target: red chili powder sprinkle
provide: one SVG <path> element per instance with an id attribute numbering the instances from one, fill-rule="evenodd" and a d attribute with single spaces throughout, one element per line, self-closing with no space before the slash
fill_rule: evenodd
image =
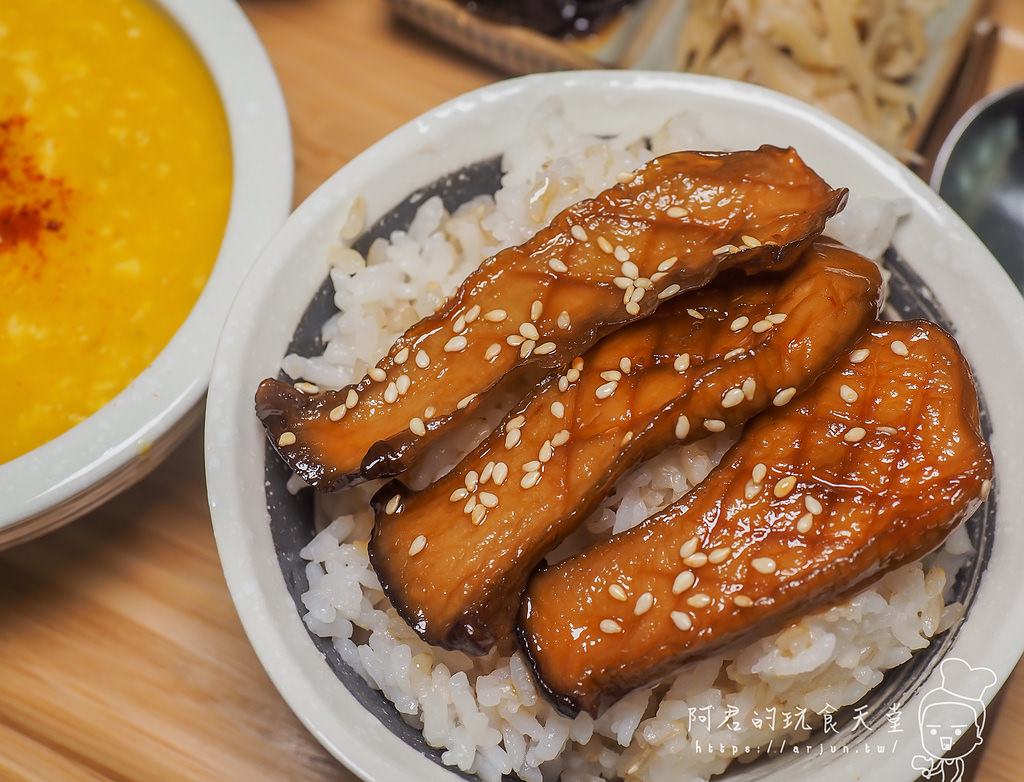
<path id="1" fill-rule="evenodd" d="M 0 253 L 13 250 L 20 245 L 31 245 L 41 257 L 40 239 L 44 232 L 59 232 L 64 222 L 71 190 L 65 184 L 62 178 L 46 176 L 39 168 L 26 129 L 26 116 L 16 115 L 0 121 Z"/>

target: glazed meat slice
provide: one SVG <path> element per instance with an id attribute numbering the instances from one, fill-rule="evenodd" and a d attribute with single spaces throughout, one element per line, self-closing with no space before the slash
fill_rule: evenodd
<path id="1" fill-rule="evenodd" d="M 614 332 L 520 403 L 491 435 L 444 478 L 422 491 L 413 492 L 394 479 L 375 496 L 376 525 L 369 546 L 370 559 L 395 608 L 425 640 L 479 654 L 511 636 L 525 580 L 545 555 L 585 519 L 628 467 L 674 443 L 694 440 L 743 421 L 774 402 L 781 403 L 814 380 L 874 322 L 880 297 L 881 278 L 875 264 L 838 245 L 820 239 L 789 272 L 754 276 L 727 275 L 706 288 L 675 298 L 646 319 Z"/>
<path id="2" fill-rule="evenodd" d="M 726 645 L 763 636 L 796 617 L 866 585 L 887 572 L 930 551 L 975 510 L 987 492 L 992 471 L 991 456 L 979 430 L 977 399 L 970 372 L 954 341 L 936 325 L 924 321 L 878 324 L 841 362 L 788 405 L 755 418 L 707 478 L 677 503 L 628 531 L 609 538 L 560 563 L 534 574 L 523 597 L 517 633 L 540 684 L 563 712 L 597 712 L 634 688 L 648 685 L 687 662 Z"/>
<path id="3" fill-rule="evenodd" d="M 846 191 L 832 189 L 801 161 L 794 151 L 762 146 L 760 150 L 731 153 L 675 153 L 654 160 L 617 185 L 566 210 L 525 244 L 504 250 L 481 264 L 437 313 L 412 326 L 363 380 L 343 389 L 309 394 L 272 378 L 261 383 L 256 395 L 256 410 L 274 446 L 289 465 L 310 484 L 331 491 L 367 478 L 395 475 L 407 468 L 433 437 L 472 410 L 500 381 L 535 373 L 537 377 L 561 369 L 604 334 L 651 313 L 659 301 L 700 286 L 724 269 L 740 265 L 750 273 L 791 262 L 820 232 L 826 219 L 843 205 Z"/>

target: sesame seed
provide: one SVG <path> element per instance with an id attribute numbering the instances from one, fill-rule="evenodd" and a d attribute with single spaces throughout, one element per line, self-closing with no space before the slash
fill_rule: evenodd
<path id="1" fill-rule="evenodd" d="M 470 513 L 471 523 L 477 526 L 481 524 L 488 509 L 483 504 L 479 504 L 474 507 Z"/>
<path id="2" fill-rule="evenodd" d="M 866 434 L 866 430 L 861 427 L 852 427 L 845 433 L 843 438 L 845 442 L 854 443 L 858 442 L 864 438 Z"/>
<path id="3" fill-rule="evenodd" d="M 783 323 L 787 318 L 787 313 L 774 313 L 766 316 L 766 320 L 776 325 Z"/>
<path id="4" fill-rule="evenodd" d="M 774 496 L 778 498 L 782 498 L 786 496 L 792 491 L 796 484 L 797 479 L 793 476 L 787 476 L 776 483 L 773 489 Z"/>
<path id="5" fill-rule="evenodd" d="M 673 582 L 672 589 L 672 593 L 676 595 L 680 594 L 694 585 L 696 578 L 692 571 L 688 570 L 683 570 L 677 574 Z"/>
<path id="6" fill-rule="evenodd" d="M 692 629 L 692 621 L 690 617 L 687 613 L 679 611 L 673 611 L 670 615 L 671 620 L 677 628 L 684 631 Z"/>
<path id="7" fill-rule="evenodd" d="M 878 426 L 875 430 L 881 433 L 890 435 L 894 435 L 898 434 L 898 430 L 896 428 L 887 426 Z"/>
<path id="8" fill-rule="evenodd" d="M 422 419 L 418 417 L 413 417 L 409 423 L 409 428 L 416 436 L 424 436 L 427 432 L 425 425 Z"/>
<path id="9" fill-rule="evenodd" d="M 568 329 L 571 325 L 571 320 L 570 316 L 568 312 L 563 310 L 559 315 L 557 319 L 557 324 L 560 328 L 564 329 Z"/>
<path id="10" fill-rule="evenodd" d="M 493 482 L 497 485 L 503 485 L 508 475 L 508 467 L 506 463 L 500 461 L 495 464 L 492 476 Z"/>
<path id="11" fill-rule="evenodd" d="M 705 316 L 698 311 L 692 308 L 688 308 L 687 313 L 692 317 L 699 320 L 703 320 Z"/>
<path id="12" fill-rule="evenodd" d="M 780 407 L 788 404 L 796 394 L 796 388 L 792 386 L 781 390 L 777 393 L 773 399 L 773 406 Z"/>
<path id="13" fill-rule="evenodd" d="M 749 597 L 742 594 L 738 594 L 733 596 L 732 600 L 735 605 L 742 608 L 749 607 L 753 605 L 753 600 Z"/>
<path id="14" fill-rule="evenodd" d="M 614 583 L 609 586 L 607 590 L 610 596 L 617 601 L 623 602 L 628 599 L 628 595 L 625 589 L 619 583 Z"/>
<path id="15" fill-rule="evenodd" d="M 677 439 L 682 440 L 686 438 L 690 431 L 690 424 L 688 418 L 685 414 L 681 414 L 677 420 L 674 432 Z"/>
<path id="16" fill-rule="evenodd" d="M 469 406 L 476 397 L 477 395 L 476 393 L 472 393 L 461 399 L 457 404 L 457 408 L 461 410 Z"/>
<path id="17" fill-rule="evenodd" d="M 520 414 L 510 420 L 507 424 L 507 429 L 517 429 L 522 427 L 525 423 L 525 416 Z"/>
<path id="18" fill-rule="evenodd" d="M 393 514 L 398 510 L 401 500 L 401 495 L 395 493 L 388 501 L 385 506 L 385 513 L 389 515 Z"/>
<path id="19" fill-rule="evenodd" d="M 802 515 L 798 520 L 796 526 L 797 531 L 801 533 L 806 533 L 812 528 L 814 520 L 814 515 L 809 512 Z"/>
<path id="20" fill-rule="evenodd" d="M 493 309 L 483 315 L 484 320 L 495 323 L 504 321 L 507 316 L 507 312 L 503 309 Z"/>
<path id="21" fill-rule="evenodd" d="M 713 549 L 708 555 L 708 561 L 712 564 L 718 564 L 726 560 L 732 553 L 731 547 L 727 546 L 723 546 Z"/>
<path id="22" fill-rule="evenodd" d="M 767 467 L 762 463 L 757 463 L 752 470 L 752 479 L 754 483 L 759 484 L 763 481 L 767 474 Z"/>
<path id="23" fill-rule="evenodd" d="M 620 445 L 625 445 L 633 439 L 634 433 L 631 431 L 626 431 L 623 435 L 620 441 Z"/>
<path id="24" fill-rule="evenodd" d="M 609 634 L 621 633 L 622 629 L 621 625 L 617 622 L 614 619 L 602 619 L 599 625 L 602 632 Z"/>
<path id="25" fill-rule="evenodd" d="M 772 328 L 774 324 L 764 318 L 754 323 L 751 329 L 753 332 L 758 334 L 766 332 Z"/>
<path id="26" fill-rule="evenodd" d="M 631 290 L 634 286 L 634 280 L 628 277 L 621 276 L 613 277 L 613 284 L 621 290 Z"/>
<path id="27" fill-rule="evenodd" d="M 679 550 L 680 557 L 684 559 L 689 556 L 690 556 L 696 552 L 699 545 L 698 537 L 693 536 L 682 544 Z"/>
<path id="28" fill-rule="evenodd" d="M 350 409 L 355 407 L 358 404 L 359 398 L 358 394 L 355 389 L 351 389 L 347 392 L 345 403 L 346 407 Z"/>
<path id="29" fill-rule="evenodd" d="M 632 362 L 628 357 L 624 356 L 620 358 L 619 365 L 620 370 L 624 374 L 629 374 L 632 368 Z"/>
<path id="30" fill-rule="evenodd" d="M 425 535 L 419 534 L 412 542 L 409 548 L 408 553 L 409 556 L 415 556 L 425 548 L 427 541 Z"/>
<path id="31" fill-rule="evenodd" d="M 481 491 L 478 496 L 479 501 L 485 508 L 492 508 L 497 506 L 498 502 L 498 497 L 494 494 L 490 492 L 485 492 Z"/>
<path id="32" fill-rule="evenodd" d="M 500 343 L 492 343 L 486 350 L 484 354 L 485 359 L 490 360 L 496 357 L 500 353 L 501 349 Z"/>
<path id="33" fill-rule="evenodd" d="M 744 496 L 747 501 L 753 500 L 756 497 L 760 490 L 760 485 L 751 480 L 745 485 L 744 492 Z"/>
<path id="34" fill-rule="evenodd" d="M 465 315 L 465 319 L 466 323 L 471 323 L 476 320 L 479 316 L 481 312 L 481 307 L 478 305 L 473 305 L 467 312 Z"/>
<path id="35" fill-rule="evenodd" d="M 346 413 L 348 408 L 343 404 L 341 404 L 331 409 L 329 413 L 329 419 L 332 421 L 339 421 Z"/>
<path id="36" fill-rule="evenodd" d="M 708 595 L 703 593 L 698 593 L 689 597 L 686 602 L 689 605 L 696 608 L 702 608 L 708 606 L 712 601 Z"/>
<path id="37" fill-rule="evenodd" d="M 895 340 L 890 344 L 890 348 L 895 355 L 903 357 L 908 355 L 908 349 L 905 343 L 900 340 Z"/>
<path id="38" fill-rule="evenodd" d="M 622 375 L 621 371 L 617 370 L 605 370 L 600 373 L 601 378 L 606 381 L 616 381 L 621 379 Z"/>
<path id="39" fill-rule="evenodd" d="M 680 285 L 673 283 L 658 293 L 657 298 L 663 300 L 671 297 L 677 294 L 681 289 Z"/>
<path id="40" fill-rule="evenodd" d="M 690 361 L 690 357 L 688 353 L 684 353 L 678 356 L 677 356 L 673 363 L 673 368 L 679 372 L 685 371 L 689 367 Z"/>
<path id="41" fill-rule="evenodd" d="M 320 388 L 315 384 L 304 381 L 301 381 L 294 384 L 295 389 L 305 394 L 316 394 L 320 392 Z"/>
<path id="42" fill-rule="evenodd" d="M 629 260 L 629 254 L 619 246 L 616 250 L 616 259 L 622 261 L 621 271 L 623 275 L 635 281 L 639 276 L 639 268 L 633 261 Z M 622 250 L 621 254 L 618 250 Z"/>
<path id="43" fill-rule="evenodd" d="M 400 395 L 407 393 L 411 386 L 411 379 L 407 374 L 402 374 L 395 380 L 396 387 Z"/>
<path id="44" fill-rule="evenodd" d="M 755 237 L 748 235 L 742 235 L 741 240 L 744 245 L 749 248 L 755 248 L 761 246 L 761 242 Z"/>
<path id="45" fill-rule="evenodd" d="M 559 377 L 557 384 L 559 391 L 563 393 L 567 391 L 569 386 L 569 381 L 567 377 L 563 375 Z"/>
<path id="46" fill-rule="evenodd" d="M 423 415 L 424 419 L 430 419 L 435 415 L 436 409 L 433 405 L 430 405 L 425 408 Z"/>
<path id="47" fill-rule="evenodd" d="M 636 177 L 636 172 L 632 171 L 624 170 L 616 173 L 616 181 L 621 184 L 628 184 L 634 181 Z"/>
<path id="48" fill-rule="evenodd" d="M 667 272 L 656 272 L 649 277 L 651 278 L 640 278 L 636 281 L 639 285 L 642 279 L 651 283 L 651 286 L 644 286 L 647 287 L 653 287 L 653 284 L 658 282 L 666 276 L 667 276 Z"/>
<path id="49" fill-rule="evenodd" d="M 549 268 L 553 271 L 557 273 L 564 273 L 568 271 L 567 265 L 562 261 L 558 259 L 551 259 L 548 263 Z"/>
<path id="50" fill-rule="evenodd" d="M 487 482 L 492 476 L 495 464 L 493 460 L 488 462 L 481 471 L 480 476 L 480 483 L 482 484 Z"/>
<path id="51" fill-rule="evenodd" d="M 702 567 L 708 563 L 708 556 L 706 553 L 698 551 L 683 559 L 683 563 L 689 567 Z"/>
<path id="52" fill-rule="evenodd" d="M 464 506 L 463 511 L 467 514 L 471 514 L 476 507 L 477 507 L 478 501 L 476 496 L 469 496 L 468 500 Z"/>
<path id="53" fill-rule="evenodd" d="M 605 399 L 613 395 L 617 387 L 617 382 L 611 381 L 603 384 L 598 387 L 595 392 L 595 396 L 599 399 Z"/>
<path id="54" fill-rule="evenodd" d="M 404 364 L 408 360 L 409 356 L 409 352 L 408 348 L 404 347 L 397 352 L 394 357 L 394 362 L 397 364 Z"/>
<path id="55" fill-rule="evenodd" d="M 466 324 L 467 326 L 464 315 L 460 315 L 455 320 L 452 328 L 455 333 L 458 334 L 466 330 Z"/>
<path id="56" fill-rule="evenodd" d="M 467 489 L 463 487 L 459 487 L 454 490 L 451 494 L 449 498 L 450 502 L 459 502 L 468 497 L 469 493 Z"/>
<path id="57" fill-rule="evenodd" d="M 736 249 L 733 244 L 725 244 L 713 250 L 712 253 L 717 256 L 727 254 L 731 252 Z"/>
<path id="58" fill-rule="evenodd" d="M 584 226 L 575 223 L 570 230 L 572 236 L 579 241 L 584 242 L 588 241 L 588 236 Z"/>
<path id="59" fill-rule="evenodd" d="M 744 353 L 746 351 L 742 348 L 735 348 L 735 349 L 728 351 L 723 357 L 724 360 L 730 360 Z"/>
<path id="60" fill-rule="evenodd" d="M 749 323 L 749 318 L 746 316 L 740 316 L 732 321 L 730 325 L 730 330 L 734 332 L 738 331 L 746 327 Z"/>
<path id="61" fill-rule="evenodd" d="M 398 388 L 395 382 L 393 381 L 388 383 L 384 393 L 384 401 L 390 404 L 395 402 L 399 396 Z"/>
<path id="62" fill-rule="evenodd" d="M 724 421 L 717 419 L 706 419 L 703 425 L 708 431 L 717 433 L 723 431 L 727 427 Z"/>
<path id="63" fill-rule="evenodd" d="M 479 475 L 474 469 L 467 472 L 464 480 L 465 486 L 470 492 L 474 491 L 479 485 Z"/>
<path id="64" fill-rule="evenodd" d="M 527 358 L 531 355 L 535 348 L 536 344 L 534 340 L 527 339 L 521 344 L 519 354 L 521 358 Z"/>
<path id="65" fill-rule="evenodd" d="M 679 206 L 671 206 L 666 211 L 666 216 L 673 218 L 680 218 L 685 216 L 688 214 L 687 210 Z"/>
<path id="66" fill-rule="evenodd" d="M 543 303 L 539 300 L 534 300 L 531 305 L 530 316 L 531 320 L 535 320 L 539 318 L 543 311 Z"/>
<path id="67" fill-rule="evenodd" d="M 600 236 L 597 240 L 598 247 L 604 252 L 610 254 L 614 253 L 614 248 L 606 237 Z"/>
<path id="68" fill-rule="evenodd" d="M 531 471 L 524 475 L 520 482 L 521 487 L 525 489 L 533 488 L 539 481 L 542 474 L 538 471 Z"/>
<path id="69" fill-rule="evenodd" d="M 739 388 L 730 388 L 725 394 L 721 402 L 721 406 L 726 409 L 734 407 L 744 401 L 745 397 L 743 391 Z"/>
<path id="70" fill-rule="evenodd" d="M 542 445 L 539 451 L 539 458 L 542 463 L 548 462 L 553 457 L 553 449 L 550 440 L 546 440 Z"/>
<path id="71" fill-rule="evenodd" d="M 570 432 L 566 429 L 562 429 L 555 433 L 551 439 L 552 446 L 558 447 L 566 443 L 570 438 Z"/>
<path id="72" fill-rule="evenodd" d="M 525 338 L 519 334 L 510 334 L 506 339 L 506 343 L 511 346 L 516 347 L 521 345 L 525 342 Z"/>
<path id="73" fill-rule="evenodd" d="M 654 595 L 650 592 L 644 592 L 637 600 L 634 609 L 634 615 L 639 616 L 650 610 L 654 603 Z"/>
<path id="74" fill-rule="evenodd" d="M 422 369 L 428 367 L 430 363 L 429 356 L 424 350 L 420 349 L 416 354 L 415 358 L 415 362 L 418 367 Z"/>
<path id="75" fill-rule="evenodd" d="M 673 256 L 663 261 L 658 265 L 657 270 L 660 272 L 665 272 L 669 270 L 676 264 L 678 260 L 677 256 Z"/>
<path id="76" fill-rule="evenodd" d="M 858 398 L 858 393 L 854 389 L 847 385 L 843 384 L 839 390 L 839 394 L 842 400 L 849 403 L 855 402 Z"/>
<path id="77" fill-rule="evenodd" d="M 991 491 L 992 483 L 990 479 L 984 479 L 982 483 L 981 488 L 980 498 L 982 501 L 986 501 Z"/>
<path id="78" fill-rule="evenodd" d="M 804 498 L 804 504 L 808 511 L 815 515 L 820 515 L 823 511 L 823 507 L 820 501 L 811 495 L 807 494 Z"/>
<path id="79" fill-rule="evenodd" d="M 522 466 L 522 470 L 525 472 L 531 472 L 538 471 L 541 467 L 543 463 L 539 460 L 534 459 L 524 463 Z"/>
<path id="80" fill-rule="evenodd" d="M 279 447 L 286 447 L 295 444 L 297 440 L 296 435 L 290 431 L 285 431 L 278 437 L 277 443 Z"/>
<path id="81" fill-rule="evenodd" d="M 626 304 L 625 308 L 627 313 L 633 316 L 639 315 L 640 309 L 639 304 L 635 301 L 631 301 Z"/>
<path id="82" fill-rule="evenodd" d="M 524 338 L 535 341 L 539 339 L 540 335 L 535 325 L 529 322 L 523 322 L 519 328 L 519 332 Z M 537 302 L 534 303 L 536 306 Z"/>
<path id="83" fill-rule="evenodd" d="M 546 355 L 555 351 L 557 345 L 553 342 L 549 341 L 541 344 L 536 347 L 533 352 L 539 355 Z"/>
<path id="84" fill-rule="evenodd" d="M 444 347 L 444 352 L 458 352 L 462 350 L 467 346 L 468 342 L 465 336 L 457 335 L 447 341 Z"/>
<path id="85" fill-rule="evenodd" d="M 579 379 L 580 375 L 580 370 L 573 367 L 566 372 L 566 376 L 567 380 L 571 382 L 575 382 Z"/>
<path id="86" fill-rule="evenodd" d="M 550 411 L 553 416 L 560 419 L 564 417 L 564 404 L 559 401 L 553 401 L 550 407 Z"/>
<path id="87" fill-rule="evenodd" d="M 859 364 L 866 360 L 870 354 L 870 350 L 862 348 L 852 351 L 849 355 L 849 361 L 854 364 Z"/>
<path id="88" fill-rule="evenodd" d="M 751 564 L 754 569 L 763 574 L 770 574 L 776 571 L 777 566 L 774 559 L 767 557 L 760 557 L 752 560 Z"/>

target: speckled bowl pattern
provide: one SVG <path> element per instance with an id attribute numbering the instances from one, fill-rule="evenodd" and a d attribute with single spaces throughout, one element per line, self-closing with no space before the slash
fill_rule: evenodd
<path id="1" fill-rule="evenodd" d="M 938 663 L 950 656 L 993 671 L 1001 684 L 1024 649 L 1024 627 L 1004 620 L 1024 607 L 1016 576 L 1024 538 L 1013 523 L 1024 502 L 1024 487 L 1002 479 L 1020 469 L 1024 454 L 1015 445 L 1024 420 L 1014 392 L 1024 373 L 1024 302 L 997 263 L 948 207 L 902 165 L 841 124 L 797 102 L 759 88 L 690 75 L 643 72 L 580 72 L 525 77 L 494 84 L 445 104 L 390 135 L 339 171 L 300 207 L 264 251 L 233 306 L 218 352 L 207 408 L 207 478 L 217 540 L 228 585 L 253 646 L 285 700 L 324 746 L 365 780 L 454 780 L 464 775 L 440 765 L 440 756 L 341 660 L 328 642 L 310 635 L 303 624 L 300 597 L 307 585 L 299 551 L 313 535 L 311 493 L 289 494 L 286 471 L 268 447 L 253 411 L 253 392 L 261 379 L 279 374 L 280 359 L 288 352 L 317 353 L 320 324 L 333 310 L 325 253 L 348 206 L 357 195 L 366 199 L 371 225 L 356 247 L 407 223 L 417 203 L 437 192 L 451 205 L 498 186 L 497 156 L 513 140 L 527 132 L 532 107 L 560 95 L 567 115 L 588 131 L 613 133 L 626 128 L 654 128 L 679 110 L 696 113 L 703 133 L 727 148 L 790 144 L 828 181 L 863 194 L 906 199 L 911 213 L 902 220 L 886 257 L 892 274 L 886 318 L 927 317 L 955 334 L 974 370 L 982 401 L 984 426 L 996 459 L 994 490 L 967 527 L 977 554 L 956 580 L 957 597 L 967 606 L 965 619 L 891 674 L 861 702 L 856 721 L 850 709 L 837 715 L 838 733 L 812 738 L 824 755 L 776 755 L 749 765 L 736 764 L 723 779 L 813 780 L 822 778 L 916 780 L 912 758 L 923 753 L 916 716 L 924 695 L 939 685 Z M 891 708 L 903 715 L 903 737 L 885 754 L 866 752 L 874 732 L 885 730 Z"/>
<path id="2" fill-rule="evenodd" d="M 277 78 L 256 33 L 234 0 L 160 0 L 160 4 L 191 40 L 204 59 L 219 90 L 228 119 L 233 161 L 232 198 L 228 221 L 218 257 L 205 288 L 183 325 L 149 367 L 100 411 L 53 440 L 0 467 L 0 549 L 47 532 L 83 514 L 135 483 L 155 467 L 201 419 L 217 336 L 238 287 L 265 243 L 283 222 L 291 209 L 294 165 L 287 112 Z"/>

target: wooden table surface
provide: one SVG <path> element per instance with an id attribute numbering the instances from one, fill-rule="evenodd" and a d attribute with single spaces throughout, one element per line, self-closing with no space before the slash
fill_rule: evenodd
<path id="1" fill-rule="evenodd" d="M 93 513 L 56 533 L 0 554 L 0 780 L 286 780 L 351 782 L 356 778 L 330 757 L 290 712 L 262 670 L 242 631 L 220 571 L 205 495 L 201 433 L 196 430 L 154 475 Z M 391 19 L 383 0 L 243 0 L 242 4 L 266 46 L 279 75 L 291 113 L 296 155 L 296 204 L 340 166 L 388 132 L 442 101 L 502 76 Z M 1024 774 L 1024 668 L 1020 665 L 991 709 L 974 775 L 975 780 L 1019 780 Z M 1024 79 L 1024 2 L 996 0 L 991 12 L 1004 23 L 985 89 Z"/>

